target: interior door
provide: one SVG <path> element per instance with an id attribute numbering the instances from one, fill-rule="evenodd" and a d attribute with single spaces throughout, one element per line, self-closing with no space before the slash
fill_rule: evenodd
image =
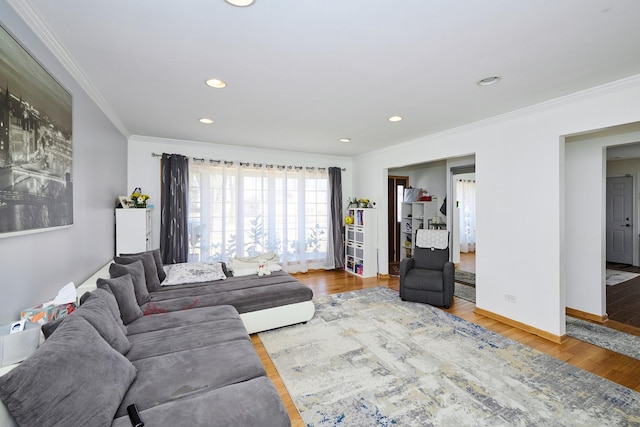
<path id="1" fill-rule="evenodd" d="M 607 262 L 626 264 L 633 264 L 633 178 L 630 176 L 623 177 L 613 177 L 607 178 L 606 209 L 606 242 Z"/>
<path id="2" fill-rule="evenodd" d="M 399 212 L 404 196 L 404 189 L 408 187 L 410 179 L 406 176 L 388 176 L 388 234 L 389 274 L 394 275 L 399 275 L 399 268 L 400 256 L 399 252 L 400 238 L 400 216 Z"/>

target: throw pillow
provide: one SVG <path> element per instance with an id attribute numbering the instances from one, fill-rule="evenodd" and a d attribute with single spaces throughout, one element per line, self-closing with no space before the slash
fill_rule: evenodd
<path id="1" fill-rule="evenodd" d="M 198 283 L 214 281 L 226 279 L 221 263 L 216 262 L 214 263 L 180 263 L 165 266 L 167 276 L 165 280 L 163 281 L 162 286 L 167 286 L 191 283 Z"/>
<path id="2" fill-rule="evenodd" d="M 99 298 L 92 298 L 78 308 L 72 315 L 81 316 L 93 326 L 107 343 L 111 345 L 115 350 L 124 355 L 131 349 L 131 344 L 126 336 L 119 327 L 109 308 L 104 300 Z"/>
<path id="3" fill-rule="evenodd" d="M 84 304 L 88 299 L 95 298 L 105 299 L 104 300 L 109 308 L 118 325 L 126 336 L 128 332 L 127 328 L 123 323 L 119 307 L 116 299 L 112 292 L 107 288 L 98 288 L 90 292 L 86 292 L 80 299 L 80 305 Z"/>
<path id="4" fill-rule="evenodd" d="M 225 262 L 220 262 L 221 265 L 224 273 L 226 277 L 232 277 L 234 272 L 230 271 Z"/>
<path id="5" fill-rule="evenodd" d="M 113 293 L 117 301 L 123 323 L 126 325 L 143 316 L 143 313 L 137 303 L 135 296 L 134 287 L 130 273 L 125 275 L 117 278 L 107 279 L 98 278 L 97 282 L 97 286 L 104 289 L 107 288 Z"/>
<path id="6" fill-rule="evenodd" d="M 47 340 L 28 358 L 8 373 L 0 377 L 0 397 L 19 425 L 30 426 L 60 425 L 109 426 L 126 392 L 135 378 L 136 369 L 126 358 L 109 346 L 93 327 L 81 316 L 69 316 L 52 336 Z"/>
<path id="7" fill-rule="evenodd" d="M 251 275 L 257 275 L 258 271 L 258 267 L 259 261 L 253 262 L 243 261 L 237 258 L 235 258 L 230 260 L 229 265 L 232 268 L 233 276 L 237 277 Z M 266 265 L 270 272 L 281 271 L 282 269 L 281 265 L 274 261 L 267 261 Z"/>
<path id="8" fill-rule="evenodd" d="M 165 279 L 166 275 L 163 268 L 163 263 L 161 254 L 159 249 L 154 249 L 154 250 L 136 253 L 121 253 L 120 256 L 124 257 L 128 257 L 141 255 L 147 253 L 151 253 L 153 257 L 155 262 L 159 280 L 161 283 Z"/>
<path id="9" fill-rule="evenodd" d="M 131 274 L 136 298 L 138 305 L 141 306 L 145 304 L 151 300 L 151 298 L 146 285 L 144 265 L 140 259 L 130 264 L 111 264 L 109 268 L 109 273 L 112 279 L 127 274 Z"/>
<path id="10" fill-rule="evenodd" d="M 146 286 L 149 292 L 160 289 L 160 282 L 154 258 L 151 253 L 146 252 L 139 255 L 123 257 L 124 256 L 116 257 L 113 260 L 118 264 L 130 264 L 138 260 L 142 260 L 145 273 Z"/>
<path id="11" fill-rule="evenodd" d="M 58 327 L 66 317 L 62 317 L 55 320 L 44 323 L 41 327 L 41 331 L 42 331 L 45 338 L 47 340 L 50 336 Z"/>

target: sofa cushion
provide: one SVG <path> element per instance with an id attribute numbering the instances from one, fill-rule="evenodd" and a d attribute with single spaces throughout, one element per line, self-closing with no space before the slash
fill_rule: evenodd
<path id="1" fill-rule="evenodd" d="M 249 336 L 240 317 L 230 319 L 222 319 L 194 325 L 170 327 L 155 331 L 132 335 L 128 337 L 133 347 L 126 356 L 131 362 L 150 357 L 158 356 L 174 352 L 198 348 L 240 340 L 250 341 Z M 164 316 L 160 314 L 154 316 Z"/>
<path id="2" fill-rule="evenodd" d="M 92 298 L 96 298 L 103 299 L 106 303 L 113 315 L 116 320 L 116 322 L 125 335 L 128 333 L 127 326 L 124 325 L 121 315 L 117 300 L 109 288 L 97 288 L 90 292 L 86 292 L 80 299 L 80 305 L 84 304 L 88 300 Z"/>
<path id="3" fill-rule="evenodd" d="M 49 339 L 42 344 L 32 355 L 11 371 L 0 377 L 0 396 L 19 425 L 30 426 L 58 425 L 107 426 L 111 424 L 117 409 L 125 393 L 135 378 L 136 369 L 126 358 L 109 346 L 93 327 L 81 316 L 69 316 Z"/>
<path id="4" fill-rule="evenodd" d="M 239 319 L 238 311 L 233 307 L 229 305 L 204 307 L 157 314 L 146 315 L 127 325 L 129 337 L 138 334 L 154 331 L 161 331 L 170 328 L 189 326 L 194 326 L 214 321 L 233 319 Z"/>
<path id="5" fill-rule="evenodd" d="M 130 264 L 120 264 L 112 263 L 109 268 L 109 273 L 112 279 L 127 274 L 131 274 L 136 298 L 138 305 L 141 306 L 150 301 L 151 298 L 146 285 L 146 275 L 143 264 L 141 260 L 138 260 Z"/>
<path id="6" fill-rule="evenodd" d="M 241 426 L 280 427 L 291 427 L 291 421 L 281 399 L 271 381 L 266 376 L 251 380 L 193 396 L 180 400 L 158 405 L 140 412 L 141 417 L 147 426 L 179 426 L 183 425 L 217 427 Z M 112 427 L 132 427 L 127 415 L 114 420 Z"/>
<path id="7" fill-rule="evenodd" d="M 145 273 L 145 279 L 148 291 L 154 291 L 160 288 L 160 282 L 154 257 L 150 252 L 145 252 L 138 255 L 133 255 L 125 257 L 121 256 L 115 257 L 114 260 L 117 264 L 130 264 L 138 260 L 142 261 Z"/>
<path id="8" fill-rule="evenodd" d="M 148 253 L 149 253 L 153 256 L 156 266 L 158 276 L 160 283 L 165 279 L 166 275 L 163 268 L 163 263 L 161 254 L 159 249 L 155 249 L 153 250 L 136 253 L 121 253 L 120 256 L 123 257 L 133 257 Z"/>
<path id="9" fill-rule="evenodd" d="M 404 281 L 404 288 L 425 291 L 443 292 L 444 286 L 443 275 L 442 271 L 422 269 L 417 269 L 415 268 L 408 271 Z"/>
<path id="10" fill-rule="evenodd" d="M 93 326 L 107 343 L 111 345 L 115 350 L 122 354 L 126 354 L 131 348 L 131 344 L 123 332 L 118 325 L 106 302 L 100 298 L 91 298 L 79 307 L 71 316 L 81 316 Z"/>
<path id="11" fill-rule="evenodd" d="M 120 277 L 109 279 L 105 279 L 99 278 L 96 285 L 100 288 L 108 288 L 113 294 L 117 301 L 123 323 L 126 325 L 138 318 L 143 316 L 143 312 L 138 305 L 135 296 L 134 287 L 130 273 Z"/>
<path id="12" fill-rule="evenodd" d="M 415 261 L 414 264 L 414 268 L 423 269 L 438 270 L 442 271 L 446 262 L 449 261 L 449 249 L 444 249 L 415 248 L 413 257 Z"/>
<path id="13" fill-rule="evenodd" d="M 172 401 L 182 400 L 188 397 L 230 385 L 266 375 L 264 368 L 257 355 L 250 340 L 239 340 L 231 342 L 175 352 L 158 356 L 141 359 L 133 362 L 138 371 L 137 377 L 127 392 L 117 412 L 117 416 L 125 415 L 127 406 L 133 403 L 141 410 Z"/>

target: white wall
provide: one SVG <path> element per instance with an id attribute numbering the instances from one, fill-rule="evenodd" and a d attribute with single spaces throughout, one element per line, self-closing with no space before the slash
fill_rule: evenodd
<path id="1" fill-rule="evenodd" d="M 112 258 L 114 250 L 114 210 L 116 197 L 126 189 L 126 140 L 41 42 L 16 14 L 6 1 L 2 0 L 0 4 L 0 16 L 3 24 L 32 54 L 73 95 L 73 149 L 74 225 L 69 228 L 33 234 L 0 238 L 0 323 L 16 320 L 22 309 L 36 305 L 54 297 L 59 288 L 72 280 L 77 284 L 85 280 Z"/>
<path id="2" fill-rule="evenodd" d="M 142 187 L 143 191 L 151 197 L 149 203 L 155 206 L 153 213 L 153 246 L 158 249 L 160 240 L 160 200 L 161 194 L 160 173 L 160 157 L 152 157 L 151 153 L 163 154 L 161 153 L 178 154 L 193 157 L 222 160 L 265 163 L 269 164 L 284 165 L 347 168 L 342 173 L 343 197 L 343 207 L 346 208 L 346 200 L 353 194 L 352 187 L 353 164 L 351 158 L 346 157 L 319 155 L 290 151 L 249 148 L 218 144 L 146 137 L 140 136 L 133 136 L 129 138 L 128 151 L 128 195 L 136 187 Z"/>
<path id="3" fill-rule="evenodd" d="M 574 270 L 577 266 L 601 262 L 600 253 L 590 253 L 578 258 L 572 250 L 582 242 L 574 235 L 565 237 L 565 186 L 564 144 L 562 136 L 640 120 L 640 75 L 630 79 L 516 112 L 421 139 L 403 145 L 361 155 L 355 158 L 354 191 L 361 191 L 365 184 L 376 183 L 376 190 L 372 197 L 381 201 L 381 217 L 386 211 L 386 177 L 388 169 L 404 165 L 475 154 L 477 182 L 477 244 L 480 249 L 476 257 L 477 281 L 477 307 L 499 314 L 556 335 L 565 334 L 564 310 L 565 264 Z M 595 187 L 596 196 L 589 208 L 597 212 L 602 205 L 600 188 Z M 584 176 L 602 178 L 602 167 L 591 170 L 585 167 Z M 385 241 L 387 234 L 385 218 L 380 218 L 379 239 Z M 602 231 L 589 234 L 598 242 L 602 242 Z M 380 247 L 380 259 L 387 257 L 387 249 Z M 505 295 L 515 296 L 516 303 L 506 302 Z M 382 263 L 381 268 L 385 274 L 387 266 Z"/>
<path id="4" fill-rule="evenodd" d="M 447 187 L 446 182 L 447 173 L 446 172 L 446 161 L 437 162 L 415 165 L 399 168 L 394 168 L 389 170 L 389 175 L 409 176 L 409 185 L 414 188 L 420 188 L 426 191 L 431 195 L 436 197 L 441 204 L 446 194 Z"/>

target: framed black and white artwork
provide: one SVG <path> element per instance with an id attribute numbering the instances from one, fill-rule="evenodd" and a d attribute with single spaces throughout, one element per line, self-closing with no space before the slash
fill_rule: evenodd
<path id="1" fill-rule="evenodd" d="M 72 95 L 51 76 L 48 72 L 4 27 L 0 26 L 0 238 L 73 225 L 73 184 Z"/>

